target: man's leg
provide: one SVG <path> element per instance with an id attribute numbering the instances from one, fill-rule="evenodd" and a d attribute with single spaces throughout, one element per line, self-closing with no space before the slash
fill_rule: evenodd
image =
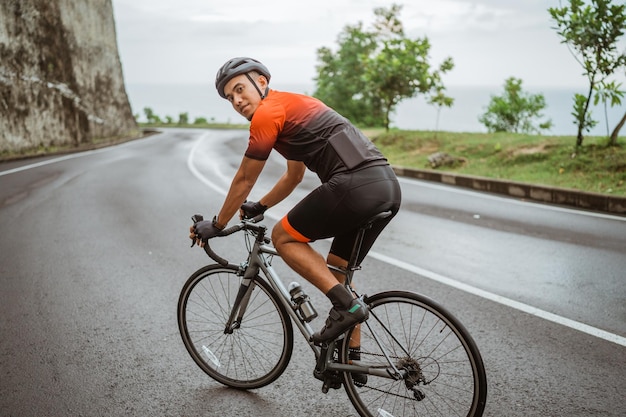
<path id="1" fill-rule="evenodd" d="M 286 232 L 281 223 L 277 223 L 274 228 L 272 234 L 272 242 L 282 258 L 293 270 L 326 294 L 335 286 L 340 282 L 338 280 L 327 267 L 326 261 L 321 254 L 316 251 L 306 242 L 299 242 Z"/>
<path id="2" fill-rule="evenodd" d="M 347 269 L 348 261 L 332 253 L 329 253 L 327 259 L 328 264 L 344 270 Z M 358 324 L 353 331 L 351 337 L 349 345 L 351 347 L 356 348 L 360 347 L 360 324 Z M 337 280 L 339 282 L 343 284 L 345 281 L 345 275 L 337 272 L 333 272 L 333 274 Z M 351 283 L 351 287 L 354 288 L 354 283 Z"/>
<path id="3" fill-rule="evenodd" d="M 283 260 L 296 272 L 323 292 L 330 300 L 333 305 L 325 324 L 321 330 L 313 335 L 313 341 L 318 342 L 332 340 L 349 328 L 366 319 L 368 315 L 368 311 L 361 301 L 354 299 L 351 293 L 338 280 L 328 268 L 326 261 L 321 254 L 316 251 L 306 242 L 299 241 L 291 236 L 284 228 L 281 223 L 277 223 L 273 229 L 272 238 L 275 247 Z"/>

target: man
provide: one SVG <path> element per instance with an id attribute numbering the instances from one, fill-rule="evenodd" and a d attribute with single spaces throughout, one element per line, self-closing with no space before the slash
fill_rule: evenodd
<path id="1" fill-rule="evenodd" d="M 272 242 L 284 261 L 294 270 L 326 294 L 333 306 L 323 328 L 313 335 L 313 341 L 319 343 L 332 340 L 353 326 L 367 318 L 368 312 L 361 300 L 355 298 L 328 268 L 327 263 L 344 269 L 347 265 L 358 228 L 366 220 L 383 211 L 391 210 L 395 216 L 400 206 L 401 194 L 397 178 L 385 158 L 373 144 L 347 120 L 318 100 L 307 96 L 269 89 L 270 72 L 261 62 L 250 58 L 233 58 L 222 66 L 216 75 L 216 88 L 220 96 L 229 100 L 236 111 L 251 122 L 248 147 L 221 209 L 213 219 L 199 222 L 192 226 L 190 237 L 203 246 L 208 239 L 217 235 L 238 210 L 251 217 L 264 212 L 287 197 L 301 181 L 306 168 L 316 173 L 323 183 L 301 201 L 272 229 Z M 246 201 L 272 149 L 276 150 L 287 159 L 287 170 L 269 192 L 257 202 Z M 365 236 L 360 255 L 360 263 L 392 216 L 374 225 Z M 312 248 L 308 242 L 334 237 L 327 259 Z"/>

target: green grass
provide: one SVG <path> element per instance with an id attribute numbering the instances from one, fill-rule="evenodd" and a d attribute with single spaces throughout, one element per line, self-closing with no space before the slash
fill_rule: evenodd
<path id="1" fill-rule="evenodd" d="M 388 158 L 393 165 L 422 169 L 433 169 L 428 160 L 429 155 L 438 152 L 443 152 L 458 158 L 462 158 L 462 162 L 452 167 L 437 168 L 437 170 L 484 177 L 509 180 L 614 195 L 626 195 L 626 148 L 623 137 L 618 142 L 618 146 L 611 147 L 607 146 L 607 139 L 602 137 L 586 137 L 581 148 L 575 148 L 575 137 L 567 136 L 546 136 L 504 133 L 466 133 L 392 130 L 387 132 L 381 129 L 364 130 L 365 132 Z"/>

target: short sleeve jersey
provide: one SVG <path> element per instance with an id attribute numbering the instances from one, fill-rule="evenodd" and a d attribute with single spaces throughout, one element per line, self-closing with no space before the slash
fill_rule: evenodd
<path id="1" fill-rule="evenodd" d="M 328 138 L 338 132 L 345 131 L 347 139 L 358 147 L 365 163 L 387 163 L 385 158 L 371 142 L 345 118 L 315 98 L 300 94 L 270 90 L 268 96 L 262 100 L 251 121 L 249 143 L 244 156 L 259 160 L 266 160 L 274 148 L 288 160 L 302 161 L 310 170 L 314 172 L 325 182 L 336 173 L 349 170 L 328 142 Z"/>

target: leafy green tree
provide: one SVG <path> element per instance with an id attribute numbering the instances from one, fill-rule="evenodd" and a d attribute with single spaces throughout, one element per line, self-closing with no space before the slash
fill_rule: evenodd
<path id="1" fill-rule="evenodd" d="M 148 124 L 157 124 L 161 123 L 161 120 L 159 116 L 155 114 L 151 108 L 147 107 L 146 106 L 143 110 Z"/>
<path id="2" fill-rule="evenodd" d="M 204 124 L 205 125 L 209 123 L 205 117 L 196 117 L 194 120 L 193 124 L 196 125 L 200 125 Z"/>
<path id="3" fill-rule="evenodd" d="M 598 121 L 593 119 L 591 112 L 589 109 L 589 98 L 583 95 L 576 93 L 574 96 L 574 101 L 573 110 L 571 114 L 574 118 L 575 122 L 573 123 L 577 124 L 579 134 L 576 145 L 578 146 L 582 145 L 583 138 L 581 134 L 583 130 L 588 132 L 597 125 Z"/>
<path id="4" fill-rule="evenodd" d="M 605 88 L 616 88 L 616 84 L 604 83 L 619 68 L 626 65 L 626 55 L 617 51 L 617 42 L 623 34 L 626 27 L 626 5 L 621 1 L 616 4 L 611 4 L 611 0 L 568 0 L 569 6 L 548 9 L 552 19 L 557 23 L 555 28 L 562 39 L 562 43 L 567 44 L 574 57 L 584 69 L 584 74 L 589 82 L 589 89 L 586 96 L 576 95 L 574 101 L 574 112 L 575 122 L 578 126 L 576 146 L 581 146 L 583 142 L 583 131 L 587 131 L 598 122 L 592 121 L 589 107 L 594 91 L 604 84 L 605 89 L 602 94 L 603 100 L 610 100 L 612 104 L 618 102 L 613 99 L 620 96 L 618 90 L 609 91 Z"/>
<path id="5" fill-rule="evenodd" d="M 328 48 L 318 49 L 317 89 L 314 95 L 356 123 L 368 126 L 384 126 L 388 131 L 390 122 L 390 115 L 401 100 L 421 94 L 432 95 L 443 94 L 444 89 L 441 80 L 441 74 L 450 71 L 454 66 L 452 59 L 448 58 L 436 69 L 432 68 L 429 60 L 430 44 L 427 38 L 410 39 L 405 36 L 403 26 L 398 16 L 402 7 L 395 4 L 388 8 L 378 8 L 374 10 L 376 18 L 372 30 L 363 30 L 362 23 L 346 27 L 338 39 L 339 48 L 336 54 Z M 436 102 L 442 105 L 453 102 L 440 99 Z"/>
<path id="6" fill-rule="evenodd" d="M 544 121 L 536 125 L 536 120 L 543 117 L 542 111 L 546 106 L 545 99 L 542 94 L 530 94 L 522 90 L 522 80 L 514 77 L 509 77 L 505 82 L 503 96 L 491 96 L 491 100 L 485 113 L 479 117 L 479 121 L 491 132 L 537 133 L 552 127 L 551 120 Z"/>
<path id="7" fill-rule="evenodd" d="M 439 129 L 439 121 L 441 109 L 445 106 L 446 107 L 451 107 L 454 103 L 454 98 L 449 97 L 445 95 L 445 86 L 441 83 L 438 82 L 434 90 L 434 94 L 431 95 L 429 99 L 428 104 L 437 106 L 437 111 L 436 126 L 435 131 L 437 132 Z"/>
<path id="8" fill-rule="evenodd" d="M 189 123 L 189 116 L 188 112 L 182 112 L 184 113 L 180 113 L 179 116 L 178 125 L 188 125 Z"/>
<path id="9" fill-rule="evenodd" d="M 625 92 L 620 90 L 621 83 L 617 83 L 614 81 L 610 82 L 604 82 L 599 85 L 594 96 L 594 105 L 597 106 L 601 101 L 604 106 L 605 121 L 607 132 L 607 138 L 609 135 L 609 131 L 608 110 L 607 108 L 609 102 L 611 106 L 621 105 L 621 101 Z M 614 145 L 617 143 L 609 143 Z"/>
<path id="10" fill-rule="evenodd" d="M 612 147 L 613 146 L 617 145 L 617 141 L 619 133 L 621 129 L 626 123 L 626 112 L 622 117 L 622 119 L 618 123 L 611 134 L 609 143 Z"/>
<path id="11" fill-rule="evenodd" d="M 317 86 L 314 96 L 322 100 L 341 114 L 355 123 L 367 126 L 382 126 L 382 114 L 379 110 L 378 100 L 367 87 L 363 77 L 362 56 L 368 56 L 376 47 L 374 35 L 363 30 L 363 26 L 360 21 L 357 25 L 352 26 L 348 25 L 338 37 L 339 49 L 334 53 L 330 48 L 324 47 L 317 50 L 318 65 L 316 67 L 318 74 L 316 81 Z"/>
<path id="12" fill-rule="evenodd" d="M 626 112 L 613 130 L 610 136 L 609 145 L 612 146 L 616 146 L 619 133 L 621 129 L 626 123 Z M 620 96 L 618 100 L 619 104 L 621 104 L 621 98 L 624 96 Z"/>

